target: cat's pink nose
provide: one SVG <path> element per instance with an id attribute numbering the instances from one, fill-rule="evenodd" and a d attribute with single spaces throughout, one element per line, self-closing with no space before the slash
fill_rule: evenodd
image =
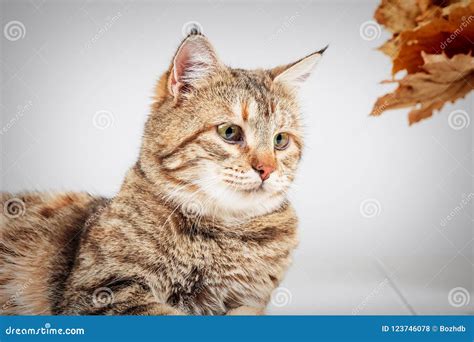
<path id="1" fill-rule="evenodd" d="M 269 178 L 270 174 L 275 170 L 275 166 L 271 165 L 259 164 L 255 166 L 254 167 L 254 168 L 257 172 L 262 180 L 263 181 L 264 181 Z"/>

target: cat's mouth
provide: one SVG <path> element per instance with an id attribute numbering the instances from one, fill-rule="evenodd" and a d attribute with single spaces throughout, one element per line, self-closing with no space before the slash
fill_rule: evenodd
<path id="1" fill-rule="evenodd" d="M 237 190 L 243 193 L 252 193 L 261 192 L 265 191 L 265 182 L 263 181 L 255 181 L 243 183 L 236 180 L 231 180 L 225 179 L 223 182 L 233 190 Z"/>

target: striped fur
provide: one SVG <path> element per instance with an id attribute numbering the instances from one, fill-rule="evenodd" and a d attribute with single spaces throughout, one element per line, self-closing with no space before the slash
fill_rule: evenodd
<path id="1" fill-rule="evenodd" d="M 291 253 L 297 243 L 296 230 L 297 218 L 286 198 L 288 188 L 293 180 L 302 149 L 301 125 L 294 87 L 285 80 L 302 76 L 291 74 L 293 66 L 251 71 L 229 68 L 220 63 L 206 38 L 194 35 L 183 42 L 170 68 L 158 82 L 155 102 L 146 125 L 140 156 L 128 173 L 118 194 L 109 200 L 81 193 L 47 194 L 43 193 L 1 194 L 1 202 L 4 210 L 0 219 L 0 302 L 2 314 L 131 315 L 158 315 L 189 314 L 196 315 L 261 314 L 269 301 L 273 289 L 280 283 L 291 260 Z M 245 143 L 237 145 L 225 142 L 216 132 L 216 126 L 226 122 L 237 124 L 245 131 Z M 276 170 L 263 183 L 252 167 L 253 163 L 264 159 L 275 164 Z M 292 141 L 286 150 L 278 151 L 273 147 L 273 136 L 279 132 L 288 132 Z M 15 202 L 20 205 L 20 212 L 10 207 Z M 278 75 L 286 72 L 284 81 L 278 81 Z M 298 66 L 306 75 L 310 68 Z M 187 68 L 186 62 L 200 64 Z M 188 39 L 193 39 L 193 45 L 186 46 Z M 177 59 L 181 64 L 181 69 L 177 70 Z M 187 51 L 182 57 L 179 51 Z"/>

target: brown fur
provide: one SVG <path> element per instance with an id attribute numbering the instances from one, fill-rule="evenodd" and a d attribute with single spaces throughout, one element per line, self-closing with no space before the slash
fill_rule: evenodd
<path id="1" fill-rule="evenodd" d="M 297 243 L 296 231 L 297 219 L 285 195 L 301 155 L 302 142 L 298 107 L 292 87 L 274 80 L 288 68 L 249 71 L 225 67 L 216 59 L 211 45 L 200 35 L 197 43 L 212 56 L 212 72 L 196 80 L 187 81 L 177 70 L 178 52 L 170 68 L 160 80 L 156 88 L 156 101 L 146 125 L 140 157 L 128 173 L 118 194 L 109 200 L 81 193 L 0 195 L 4 211 L 0 220 L 0 301 L 2 314 L 141 314 L 154 315 L 177 314 L 261 314 L 269 301 L 272 291 L 281 281 L 291 259 L 291 253 Z M 253 132 L 246 143 L 238 146 L 229 144 L 216 134 L 216 124 L 244 120 L 246 132 Z M 271 188 L 265 181 L 256 188 L 252 166 L 256 161 L 271 164 L 277 168 L 270 178 L 274 183 Z M 273 132 L 288 130 L 292 137 L 291 145 L 285 152 L 273 149 Z M 215 172 L 215 179 L 211 179 L 211 193 L 199 182 L 210 173 Z M 218 192 L 213 184 L 221 177 L 219 188 L 228 194 L 215 200 L 211 195 Z M 11 201 L 21 204 L 23 212 L 9 211 Z M 226 203 L 227 197 L 236 195 L 243 201 Z M 245 201 L 258 204 L 246 207 Z"/>

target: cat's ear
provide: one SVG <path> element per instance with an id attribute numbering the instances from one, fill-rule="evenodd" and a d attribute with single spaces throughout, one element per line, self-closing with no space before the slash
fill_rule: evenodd
<path id="1" fill-rule="evenodd" d="M 176 97 L 191 86 L 197 85 L 200 81 L 209 76 L 218 70 L 221 64 L 212 46 L 205 36 L 198 34 L 190 35 L 182 42 L 175 55 L 172 64 L 169 75 L 168 84 L 168 89 L 171 94 Z"/>
<path id="2" fill-rule="evenodd" d="M 294 88 L 298 88 L 305 82 L 312 72 L 322 57 L 323 53 L 327 49 L 327 45 L 325 48 L 319 51 L 313 53 L 293 63 L 288 64 L 283 66 L 279 66 L 269 71 L 273 78 L 274 82 L 278 82 L 286 84 L 286 85 Z"/>

